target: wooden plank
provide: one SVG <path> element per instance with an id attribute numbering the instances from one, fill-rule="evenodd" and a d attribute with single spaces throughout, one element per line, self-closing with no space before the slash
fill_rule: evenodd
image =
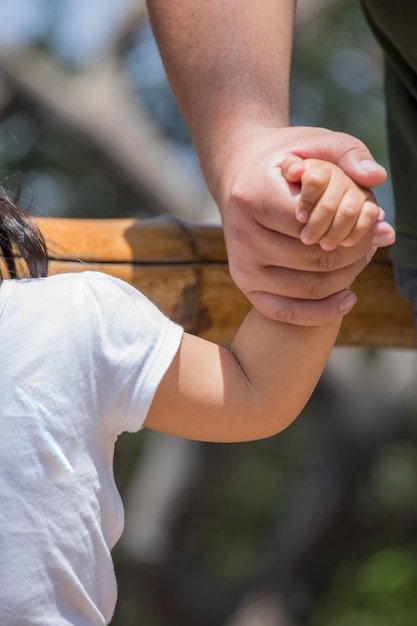
<path id="1" fill-rule="evenodd" d="M 110 219 L 106 220 L 57 218 L 37 218 L 37 222 L 48 242 L 50 258 L 65 260 L 78 258 L 85 261 L 104 262 L 136 262 L 141 263 L 160 262 L 165 263 L 205 261 L 210 262 L 227 262 L 227 255 L 221 228 L 216 226 L 196 225 L 170 217 L 143 219 Z"/>
<path id="2" fill-rule="evenodd" d="M 358 298 L 358 302 L 350 313 L 345 317 L 338 340 L 339 345 L 382 347 L 415 348 L 416 344 L 412 308 L 402 297 L 397 289 L 392 266 L 387 249 L 380 249 L 366 269 L 358 277 L 352 287 Z"/>
<path id="3" fill-rule="evenodd" d="M 230 277 L 226 263 L 154 264 L 110 263 L 81 263 L 53 260 L 50 264 L 50 274 L 74 271 L 83 271 L 87 269 L 104 272 L 124 280 L 139 289 L 148 297 L 166 314 L 172 319 L 183 325 L 187 331 L 224 345 L 229 344 L 243 318 L 250 308 L 248 301 L 234 285 Z"/>
<path id="4" fill-rule="evenodd" d="M 141 290 L 170 317 L 182 324 L 189 331 L 222 344 L 228 344 L 249 307 L 247 300 L 234 285 L 228 272 L 226 250 L 221 228 L 189 224 L 170 218 L 143 220 L 126 219 L 108 220 L 92 220 L 37 218 L 37 222 L 46 237 L 51 260 L 50 273 L 57 273 L 90 269 L 102 271 L 123 279 Z M 412 310 L 397 291 L 387 249 L 380 249 L 370 264 L 354 283 L 353 289 L 358 296 L 358 303 L 344 321 L 338 340 L 338 345 L 414 348 L 415 344 Z"/>

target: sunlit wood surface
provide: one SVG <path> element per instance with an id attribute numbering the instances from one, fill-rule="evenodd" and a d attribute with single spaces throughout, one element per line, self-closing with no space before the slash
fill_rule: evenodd
<path id="1" fill-rule="evenodd" d="M 103 271 L 123 279 L 138 288 L 153 301 L 171 318 L 182 324 L 190 332 L 223 344 L 228 344 L 250 304 L 234 285 L 228 273 L 226 249 L 221 228 L 195 225 L 167 218 L 144 220 L 125 219 L 105 220 L 87 220 L 52 218 L 36 218 L 47 240 L 50 259 L 50 273 L 57 273 L 90 269 Z M 387 249 L 380 249 L 368 267 L 358 278 L 353 286 L 359 302 L 345 319 L 338 341 L 339 345 L 379 347 L 415 347 L 415 341 L 411 309 L 397 292 Z"/>

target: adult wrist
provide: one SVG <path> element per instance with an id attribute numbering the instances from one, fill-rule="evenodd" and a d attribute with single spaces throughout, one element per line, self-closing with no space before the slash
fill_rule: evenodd
<path id="1" fill-rule="evenodd" d="M 217 204 L 221 206 L 229 196 L 235 177 L 254 160 L 266 155 L 280 152 L 279 131 L 288 129 L 288 121 L 285 115 L 271 120 L 254 121 L 246 119 L 242 122 L 236 119 L 218 126 L 201 141 L 196 140 L 196 148 L 200 161 L 201 168 L 209 190 Z"/>

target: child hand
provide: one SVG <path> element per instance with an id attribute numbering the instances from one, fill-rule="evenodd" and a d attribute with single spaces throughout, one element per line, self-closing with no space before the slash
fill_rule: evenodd
<path id="1" fill-rule="evenodd" d="M 292 155 L 285 158 L 280 165 L 281 171 L 287 182 L 300 185 L 299 203 L 296 212 L 296 219 L 305 225 L 300 234 L 301 240 L 308 245 L 317 243 L 326 251 L 334 250 L 338 245 L 349 247 L 356 244 L 375 224 L 373 243 L 377 246 L 384 246 L 392 244 L 395 238 L 393 228 L 384 221 L 385 214 L 377 204 L 373 192 L 357 185 L 337 166 L 329 162 L 316 159 L 303 159 Z"/>

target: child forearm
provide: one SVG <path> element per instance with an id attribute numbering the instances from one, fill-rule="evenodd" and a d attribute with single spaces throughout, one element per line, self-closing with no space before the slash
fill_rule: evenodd
<path id="1" fill-rule="evenodd" d="M 185 334 L 179 351 L 159 387 L 145 423 L 148 428 L 176 436 L 204 441 L 233 442 L 261 439 L 279 433 L 296 418 L 308 400 L 321 374 L 336 338 L 341 321 L 317 327 L 303 327 L 269 320 L 253 310 L 244 321 L 237 334 L 230 351 L 198 337 Z"/>
<path id="2" fill-rule="evenodd" d="M 265 437 L 279 432 L 288 426 L 299 414 L 307 402 L 321 375 L 334 344 L 341 324 L 341 319 L 326 325 L 313 327 L 304 327 L 272 321 L 261 316 L 256 310 L 252 310 L 240 328 L 233 342 L 231 350 L 238 362 L 245 380 L 254 420 L 252 438 Z"/>

